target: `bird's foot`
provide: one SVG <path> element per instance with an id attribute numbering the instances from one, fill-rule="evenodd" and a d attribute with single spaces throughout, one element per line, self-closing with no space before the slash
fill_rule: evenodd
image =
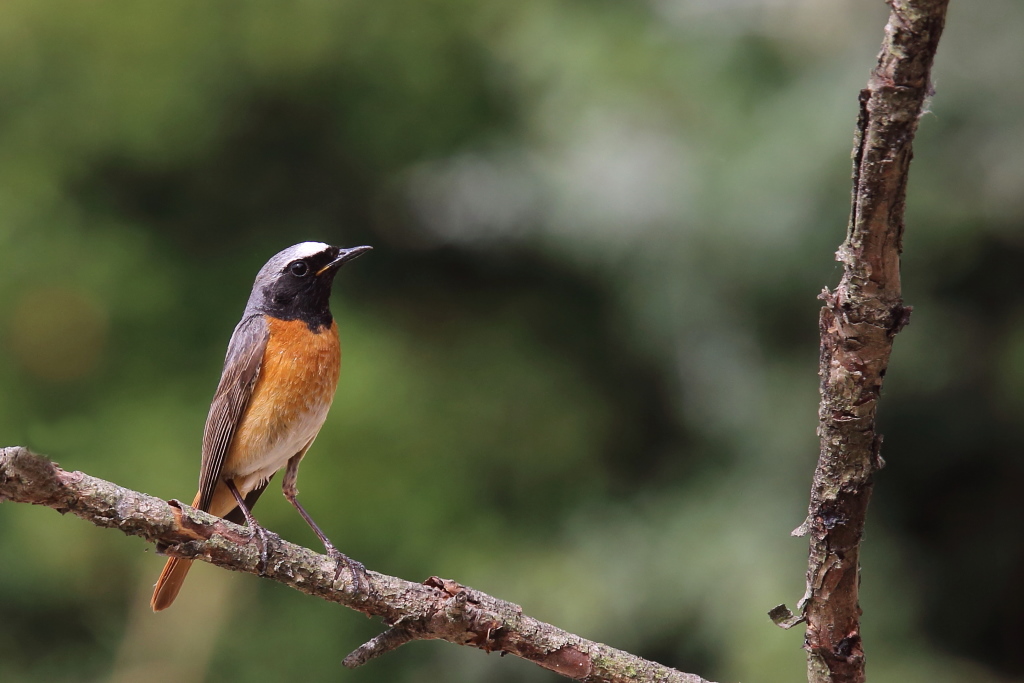
<path id="1" fill-rule="evenodd" d="M 344 568 L 348 568 L 352 578 L 352 582 L 355 592 L 361 594 L 369 592 L 369 580 L 366 568 L 362 563 L 352 559 L 329 544 L 325 544 L 326 553 L 336 562 L 335 573 L 335 581 L 340 580 Z"/>
<path id="2" fill-rule="evenodd" d="M 275 538 L 278 536 L 253 520 L 247 521 L 247 527 L 250 532 L 250 538 L 256 544 L 259 555 L 259 562 L 257 566 L 258 572 L 260 576 L 265 576 L 268 568 L 268 549 L 271 538 Z"/>

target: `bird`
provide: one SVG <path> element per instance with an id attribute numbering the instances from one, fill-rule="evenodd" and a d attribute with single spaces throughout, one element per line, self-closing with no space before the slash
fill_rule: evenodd
<path id="1" fill-rule="evenodd" d="M 284 467 L 283 493 L 323 543 L 328 553 L 337 563 L 336 578 L 345 564 L 350 570 L 356 587 L 365 581 L 365 568 L 337 550 L 298 501 L 296 483 L 299 464 L 321 429 L 332 402 L 340 371 L 340 341 L 328 303 L 335 275 L 343 264 L 373 249 L 368 246 L 341 248 L 318 242 L 305 242 L 288 247 L 275 255 L 259 270 L 241 319 L 231 336 L 221 376 L 204 427 L 198 492 L 191 506 L 240 524 L 245 521 L 260 548 L 261 566 L 266 567 L 266 532 L 252 516 L 251 509 L 276 473 Z M 168 608 L 175 600 L 193 560 L 171 556 L 166 563 L 155 586 L 150 605 L 155 612 Z"/>

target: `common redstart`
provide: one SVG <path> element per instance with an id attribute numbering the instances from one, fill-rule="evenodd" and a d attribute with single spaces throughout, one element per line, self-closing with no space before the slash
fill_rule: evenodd
<path id="1" fill-rule="evenodd" d="M 266 563 L 266 533 L 249 512 L 276 472 L 286 466 L 282 492 L 324 544 L 328 554 L 337 561 L 339 575 L 343 564 L 348 567 L 357 586 L 366 579 L 363 566 L 338 552 L 295 497 L 298 465 L 321 429 L 333 399 L 340 370 L 340 347 L 337 328 L 328 305 L 334 276 L 343 264 L 372 249 L 368 245 L 345 249 L 316 242 L 305 242 L 288 248 L 275 255 L 260 269 L 244 312 L 230 339 L 221 378 L 212 402 L 204 430 L 199 489 L 192 506 L 237 523 L 245 521 L 261 545 L 262 561 Z M 159 578 L 150 604 L 155 612 L 167 608 L 175 599 L 193 561 L 170 557 Z"/>

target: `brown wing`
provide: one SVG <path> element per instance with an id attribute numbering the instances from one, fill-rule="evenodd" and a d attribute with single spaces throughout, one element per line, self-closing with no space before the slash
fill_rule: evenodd
<path id="1" fill-rule="evenodd" d="M 199 509 L 209 510 L 221 471 L 239 422 L 251 398 L 260 370 L 269 335 L 268 325 L 262 313 L 244 318 L 235 329 L 230 341 L 220 382 L 213 399 L 205 427 L 202 448 L 202 459 L 199 486 Z"/>

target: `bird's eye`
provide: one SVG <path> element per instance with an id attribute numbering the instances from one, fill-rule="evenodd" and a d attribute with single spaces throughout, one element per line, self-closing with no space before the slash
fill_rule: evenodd
<path id="1" fill-rule="evenodd" d="M 290 273 L 295 276 L 300 277 L 306 276 L 309 272 L 309 266 L 305 261 L 299 260 L 291 263 L 288 267 Z"/>

